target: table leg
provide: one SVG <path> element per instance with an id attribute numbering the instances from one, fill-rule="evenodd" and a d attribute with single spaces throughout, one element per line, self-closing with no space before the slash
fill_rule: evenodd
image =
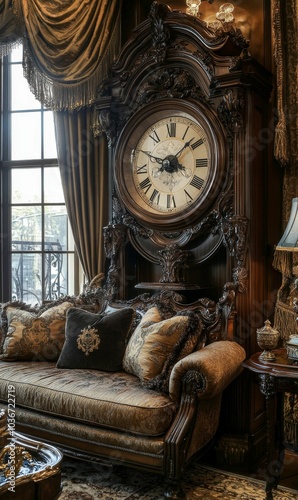
<path id="1" fill-rule="evenodd" d="M 275 398 L 276 394 L 275 387 L 275 378 L 267 374 L 259 374 L 259 385 L 261 393 L 264 395 L 266 404 L 266 420 L 267 442 L 267 463 L 266 486 L 265 490 L 266 492 L 266 500 L 272 500 L 273 498 L 272 490 L 277 488 L 283 465 L 284 457 L 282 420 L 282 406 L 281 401 L 278 401 L 277 407 L 278 411 L 277 417 L 278 429 L 278 454 L 276 458 L 275 435 L 275 418 L 276 414 L 275 407 Z M 278 398 L 280 398 L 281 394 L 277 394 Z"/>

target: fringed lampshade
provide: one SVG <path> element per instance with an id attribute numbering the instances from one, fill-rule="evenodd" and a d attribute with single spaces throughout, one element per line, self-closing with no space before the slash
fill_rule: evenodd
<path id="1" fill-rule="evenodd" d="M 298 336 L 298 324 L 296 311 L 298 299 L 298 198 L 292 198 L 292 204 L 291 211 L 288 223 L 281 239 L 276 247 L 274 257 L 273 266 L 282 273 L 282 284 L 278 292 L 277 300 L 275 308 L 274 323 L 275 327 L 280 333 L 282 338 L 286 341 L 292 336 Z"/>

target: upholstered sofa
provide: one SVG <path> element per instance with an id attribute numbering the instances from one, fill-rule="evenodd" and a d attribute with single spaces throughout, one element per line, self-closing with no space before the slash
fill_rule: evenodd
<path id="1" fill-rule="evenodd" d="M 0 377 L 0 408 L 15 404 L 16 430 L 36 439 L 55 445 L 67 455 L 93 461 L 100 461 L 131 466 L 163 474 L 165 479 L 165 498 L 183 498 L 183 492 L 179 485 L 183 471 L 193 457 L 201 455 L 212 441 L 218 428 L 222 394 L 224 390 L 240 372 L 245 353 L 242 347 L 230 339 L 233 333 L 233 313 L 224 301 L 217 303 L 202 298 L 190 307 L 179 302 L 175 293 L 163 291 L 152 296 L 145 294 L 125 303 L 109 304 L 101 289 L 91 299 L 85 295 L 64 299 L 36 308 L 17 302 L 2 305 Z"/>

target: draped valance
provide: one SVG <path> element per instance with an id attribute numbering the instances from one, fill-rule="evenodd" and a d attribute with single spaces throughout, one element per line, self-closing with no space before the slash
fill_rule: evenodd
<path id="1" fill-rule="evenodd" d="M 120 47 L 120 32 L 121 0 L 58 0 L 54 2 L 49 0 L 0 0 L 0 55 L 6 55 L 16 43 L 22 42 L 24 46 L 23 66 L 25 75 L 36 98 L 46 106 L 54 110 L 69 110 L 78 109 L 92 104 L 95 98 L 98 85 L 107 74 L 108 69 Z"/>

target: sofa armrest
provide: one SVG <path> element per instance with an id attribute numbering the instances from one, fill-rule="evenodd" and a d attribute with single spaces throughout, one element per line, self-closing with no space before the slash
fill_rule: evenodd
<path id="1" fill-rule="evenodd" d="M 218 341 L 208 345 L 201 349 L 190 354 L 176 363 L 171 374 L 169 384 L 169 393 L 172 399 L 176 402 L 180 401 L 183 382 L 185 383 L 185 377 L 189 377 L 189 382 L 194 383 L 195 389 L 198 398 L 203 399 L 212 398 L 221 393 L 242 370 L 241 363 L 245 360 L 246 356 L 245 350 L 237 342 L 224 340 L 226 341 Z"/>

